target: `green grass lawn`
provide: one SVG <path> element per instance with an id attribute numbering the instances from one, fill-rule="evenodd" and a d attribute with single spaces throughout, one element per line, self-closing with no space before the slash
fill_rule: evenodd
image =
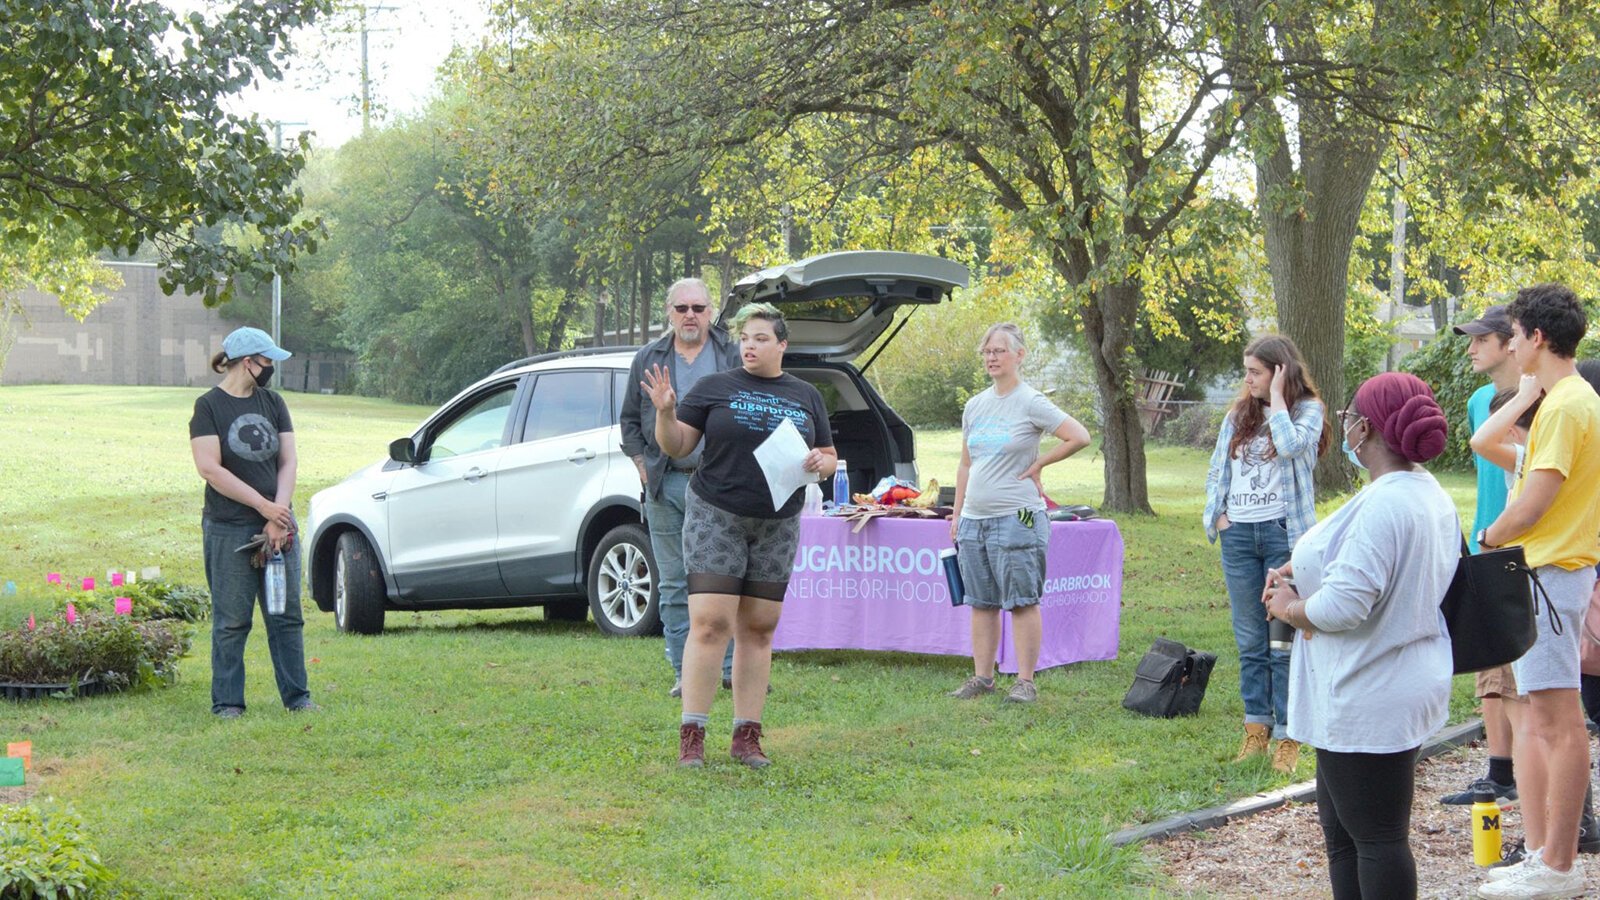
<path id="1" fill-rule="evenodd" d="M 774 766 L 758 774 L 725 758 L 730 702 L 718 697 L 705 771 L 675 769 L 677 713 L 659 639 L 605 639 L 591 625 L 546 622 L 536 610 L 391 615 L 382 638 L 345 637 L 307 600 L 306 655 L 321 714 L 290 716 L 279 709 L 260 627 L 248 647 L 248 716 L 227 722 L 209 715 L 209 635 L 200 633 L 177 686 L 152 693 L 0 707 L 0 741 L 31 738 L 45 794 L 73 805 L 128 890 L 154 896 L 414 895 L 887 896 L 1144 896 L 1168 887 L 1136 849 L 1111 850 L 1103 836 L 1117 829 L 1287 783 L 1263 762 L 1232 766 L 1242 712 L 1219 560 L 1199 527 L 1206 458 L 1199 450 L 1152 447 L 1149 486 L 1159 516 L 1120 518 L 1127 551 L 1120 657 L 1041 672 L 1039 703 L 1025 709 L 944 698 L 970 669 L 965 659 L 841 651 L 779 654 L 765 724 Z M 22 592 L 0 598 L 0 626 L 49 609 L 44 572 L 102 576 L 107 568 L 159 565 L 166 578 L 199 583 L 200 481 L 190 462 L 186 424 L 197 389 L 0 386 L 0 581 L 15 580 Z M 406 434 L 429 410 L 357 398 L 288 394 L 302 459 L 298 508 L 316 491 L 382 454 L 388 440 Z M 1178 721 L 1139 719 L 1118 706 L 1140 656 L 1158 634 L 1215 652 L 1221 657 L 1200 716 Z M 1046 471 L 1046 490 L 1059 502 L 1099 502 L 1102 460 L 1088 452 Z M 952 484 L 959 436 L 949 430 L 919 435 L 922 475 Z M 1463 509 L 1470 509 L 1473 483 L 1463 474 L 1443 478 Z M 1457 679 L 1456 719 L 1470 710 L 1468 679 Z"/>

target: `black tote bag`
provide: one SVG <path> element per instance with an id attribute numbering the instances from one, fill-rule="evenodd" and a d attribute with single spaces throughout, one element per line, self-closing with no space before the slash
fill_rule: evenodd
<path id="1" fill-rule="evenodd" d="M 1498 667 L 1519 659 L 1536 642 L 1535 593 L 1545 594 L 1535 572 L 1526 563 L 1522 546 L 1512 546 L 1471 554 L 1464 539 L 1458 567 L 1441 605 L 1451 639 L 1454 674 L 1472 673 Z M 1561 621 L 1547 595 L 1545 602 L 1554 633 L 1562 633 Z"/>

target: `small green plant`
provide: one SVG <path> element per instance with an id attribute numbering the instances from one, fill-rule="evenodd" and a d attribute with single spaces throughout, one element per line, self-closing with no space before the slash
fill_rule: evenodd
<path id="1" fill-rule="evenodd" d="M 160 581 L 143 581 L 130 584 L 111 587 L 102 587 L 90 593 L 64 591 L 54 600 L 57 611 L 64 611 L 66 603 L 71 601 L 79 611 L 92 610 L 114 613 L 114 602 L 116 597 L 128 597 L 132 603 L 131 617 L 144 620 L 176 619 L 188 622 L 197 622 L 206 618 L 210 611 L 210 594 L 204 587 Z"/>
<path id="2" fill-rule="evenodd" d="M 0 805 L 0 898 L 71 898 L 92 896 L 110 885 L 113 876 L 88 840 L 81 819 L 70 810 L 28 805 L 15 807 Z"/>
<path id="3" fill-rule="evenodd" d="M 178 660 L 188 651 L 191 637 L 189 625 L 169 620 L 146 622 L 90 610 L 76 614 L 75 621 L 55 617 L 30 627 L 26 624 L 0 634 L 0 682 L 27 684 L 75 684 L 92 680 L 108 688 L 151 687 L 172 683 L 176 676 Z"/>

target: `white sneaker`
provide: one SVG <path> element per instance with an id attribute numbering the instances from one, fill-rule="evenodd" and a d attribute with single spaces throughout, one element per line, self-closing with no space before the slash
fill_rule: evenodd
<path id="1" fill-rule="evenodd" d="M 1508 879 L 1519 874 L 1527 864 L 1539 858 L 1541 850 L 1526 851 L 1522 860 L 1511 865 L 1488 869 L 1486 873 L 1486 882 L 1493 883 Z"/>
<path id="2" fill-rule="evenodd" d="M 1487 900 L 1559 900 L 1584 896 L 1586 888 L 1581 868 L 1577 863 L 1567 872 L 1559 872 L 1540 861 L 1522 866 L 1519 875 L 1479 886 L 1478 896 Z"/>

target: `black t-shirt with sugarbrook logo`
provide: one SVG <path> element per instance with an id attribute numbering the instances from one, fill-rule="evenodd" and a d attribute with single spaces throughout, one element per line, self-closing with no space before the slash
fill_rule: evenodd
<path id="1" fill-rule="evenodd" d="M 704 432 L 704 447 L 700 466 L 690 481 L 690 489 L 707 502 L 730 513 L 757 518 L 786 518 L 798 514 L 804 502 L 804 492 L 798 489 L 782 508 L 774 512 L 771 495 L 754 451 L 786 418 L 792 422 L 809 447 L 832 447 L 833 441 L 822 396 L 813 385 L 786 373 L 772 379 L 755 376 L 741 367 L 705 376 L 678 402 L 677 420 Z"/>
<path id="2" fill-rule="evenodd" d="M 275 392 L 261 387 L 245 398 L 234 397 L 217 386 L 196 399 L 189 428 L 191 439 L 204 436 L 218 436 L 223 467 L 270 500 L 277 494 L 278 460 L 282 434 L 294 431 L 286 404 Z M 255 509 L 225 496 L 207 484 L 204 494 L 204 516 L 214 522 L 264 526 L 265 520 Z"/>

